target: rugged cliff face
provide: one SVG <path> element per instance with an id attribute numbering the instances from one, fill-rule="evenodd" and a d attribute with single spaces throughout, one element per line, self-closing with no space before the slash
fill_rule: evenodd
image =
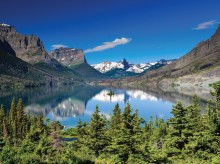
<path id="1" fill-rule="evenodd" d="M 85 59 L 85 57 L 83 52 L 84 51 L 80 49 L 66 48 L 59 48 L 54 50 L 49 53 L 50 56 L 58 61 L 63 64 L 67 66 L 71 66 L 76 64 L 87 63 Z"/>
<path id="2" fill-rule="evenodd" d="M 41 40 L 36 36 L 34 35 L 25 35 L 18 33 L 14 27 L 9 25 L 4 24 L 0 24 L 0 36 L 5 39 L 15 52 L 17 57 L 29 63 L 34 64 L 34 63 L 42 61 L 49 62 L 50 60 L 49 56 L 48 56 L 46 51 Z"/>
<path id="3" fill-rule="evenodd" d="M 61 64 L 56 60 L 50 57 L 46 51 L 41 40 L 37 36 L 31 35 L 26 36 L 17 32 L 15 28 L 9 25 L 4 24 L 0 24 L 0 88 L 3 87 L 13 86 L 18 84 L 21 86 L 30 86 L 49 85 L 70 84 L 74 84 L 83 83 L 82 77 L 72 70 Z"/>
<path id="4" fill-rule="evenodd" d="M 79 49 L 69 48 L 60 48 L 55 50 L 49 53 L 50 56 L 58 61 L 69 68 L 76 72 L 80 75 L 87 81 L 104 79 L 108 78 L 105 76 L 87 63 L 83 50 Z"/>

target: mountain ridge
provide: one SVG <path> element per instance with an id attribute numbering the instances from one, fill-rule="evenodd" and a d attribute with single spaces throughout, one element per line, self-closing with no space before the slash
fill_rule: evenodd
<path id="1" fill-rule="evenodd" d="M 77 82 L 82 83 L 82 78 L 79 74 L 63 65 L 53 58 L 50 57 L 46 51 L 42 42 L 37 36 L 33 35 L 25 35 L 18 33 L 14 27 L 9 25 L 4 24 L 0 24 L 0 53 L 1 63 L 0 67 L 1 71 L 0 74 L 1 80 L 1 84 L 0 82 L 1 87 L 13 87 L 17 86 L 21 87 L 32 86 L 46 85 L 69 84 L 76 84 Z"/>
<path id="2" fill-rule="evenodd" d="M 89 65 L 86 60 L 84 53 L 82 49 L 72 48 L 67 48 L 61 47 L 50 52 L 49 55 L 67 67 L 71 69 L 83 77 L 86 82 L 86 80 L 89 81 L 94 80 L 107 79 L 107 77 Z"/>
<path id="3" fill-rule="evenodd" d="M 90 66 L 92 66 L 99 71 L 103 73 L 105 73 L 113 69 L 117 68 L 121 68 L 127 71 L 128 72 L 141 73 L 148 69 L 152 66 L 158 63 L 166 65 L 171 63 L 175 61 L 176 61 L 176 59 L 172 59 L 168 60 L 162 59 L 158 61 L 154 62 L 141 63 L 135 64 L 130 63 L 125 59 L 121 60 L 123 61 L 115 62 L 105 61 L 101 63 L 97 64 L 93 64 Z"/>
<path id="4" fill-rule="evenodd" d="M 213 83 L 220 80 L 220 24 L 215 33 L 208 39 L 199 43 L 190 51 L 171 64 L 166 65 L 156 70 L 148 71 L 141 75 L 137 77 L 128 77 L 117 80 L 105 82 L 103 81 L 100 82 L 100 85 L 104 85 L 123 86 L 139 88 L 154 87 L 158 88 L 165 89 L 176 87 L 181 89 L 190 87 L 204 87 L 208 88 Z"/>
<path id="5" fill-rule="evenodd" d="M 155 62 L 148 63 L 144 63 L 134 64 L 130 63 L 125 59 L 121 60 L 123 61 L 115 62 L 111 62 L 107 61 L 97 64 L 93 64 L 92 66 L 96 69 L 102 73 L 106 74 L 107 76 L 114 77 L 133 76 L 142 74 L 147 71 L 157 69 L 161 67 L 176 61 L 176 59 L 167 60 L 163 59 L 160 60 Z"/>

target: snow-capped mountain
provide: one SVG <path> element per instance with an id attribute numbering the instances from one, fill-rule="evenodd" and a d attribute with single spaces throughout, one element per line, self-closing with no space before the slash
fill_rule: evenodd
<path id="1" fill-rule="evenodd" d="M 121 60 L 123 61 L 115 62 L 111 62 L 107 61 L 97 64 L 93 64 L 92 67 L 94 67 L 94 68 L 102 73 L 105 73 L 115 69 L 122 69 L 126 71 L 127 72 L 137 73 L 141 73 L 151 68 L 158 68 L 165 65 L 169 64 L 177 60 L 174 59 L 170 60 L 161 59 L 160 61 L 150 63 L 146 63 L 134 64 L 127 62 L 126 59 Z"/>

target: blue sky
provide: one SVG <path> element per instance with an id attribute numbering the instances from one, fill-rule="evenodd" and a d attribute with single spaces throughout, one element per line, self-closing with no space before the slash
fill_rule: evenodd
<path id="1" fill-rule="evenodd" d="M 0 17 L 0 22 L 2 22 L 15 26 L 19 32 L 26 34 L 35 34 L 40 37 L 49 52 L 54 46 L 61 45 L 70 47 L 83 49 L 86 53 L 87 61 L 91 64 L 98 63 L 104 61 L 118 61 L 124 58 L 133 63 L 142 63 L 154 61 L 161 59 L 169 59 L 178 58 L 190 51 L 197 43 L 210 37 L 215 31 L 220 21 L 220 0 L 186 0 L 182 1 L 176 0 L 64 0 L 40 0 L 36 1 L 24 0 L 9 0 L 1 2 Z"/>

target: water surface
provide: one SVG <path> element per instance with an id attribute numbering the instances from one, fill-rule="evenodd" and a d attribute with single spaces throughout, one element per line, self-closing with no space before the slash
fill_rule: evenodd
<path id="1" fill-rule="evenodd" d="M 138 109 L 139 115 L 147 121 L 148 121 L 151 116 L 165 119 L 166 120 L 172 116 L 171 112 L 173 103 L 174 104 L 178 101 L 182 101 L 184 105 L 190 104 L 193 96 L 189 96 L 175 92 L 163 92 L 159 90 L 147 90 L 121 89 L 100 87 L 82 86 L 80 87 L 73 87 L 51 88 L 43 88 L 10 92 L 1 92 L 0 99 L 0 103 L 4 104 L 5 108 L 8 109 L 10 108 L 10 104 L 12 97 L 21 98 L 23 99 L 25 106 L 25 111 L 31 115 L 38 115 L 42 114 L 44 118 L 48 118 L 52 121 L 56 120 L 62 122 L 60 123 L 67 128 L 76 126 L 79 118 L 83 121 L 90 121 L 90 118 L 96 107 L 98 105 L 100 112 L 109 118 L 116 103 L 119 103 L 120 108 L 123 109 L 126 104 L 129 102 L 133 110 Z M 206 103 L 204 100 L 200 100 L 200 104 L 204 110 Z M 110 89 L 114 92 L 114 95 L 110 97 L 107 93 L 108 93 Z"/>

